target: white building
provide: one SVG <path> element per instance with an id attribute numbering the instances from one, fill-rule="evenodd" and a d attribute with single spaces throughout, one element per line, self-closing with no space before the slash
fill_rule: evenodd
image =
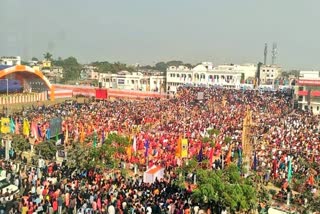
<path id="1" fill-rule="evenodd" d="M 211 62 L 204 62 L 191 69 L 185 66 L 180 66 L 176 67 L 171 65 L 167 70 L 167 91 L 176 91 L 177 87 L 183 85 L 203 85 L 208 86 L 219 85 L 228 88 L 238 88 L 241 82 L 242 74 L 245 72 L 244 76 L 248 77 L 252 74 L 254 78 L 255 73 L 253 70 L 254 66 L 226 65 L 221 65 L 216 67 L 215 68 Z"/>
<path id="2" fill-rule="evenodd" d="M 281 67 L 280 67 L 276 65 L 262 65 L 260 68 L 260 80 L 262 84 L 274 84 L 275 79 L 280 75 L 281 71 Z"/>
<path id="3" fill-rule="evenodd" d="M 164 76 L 150 75 L 144 75 L 140 72 L 133 72 L 131 73 L 127 71 L 121 71 L 116 74 L 106 73 L 100 73 L 99 76 L 99 84 L 104 88 L 113 88 L 122 89 L 133 90 L 148 91 L 163 92 L 164 90 L 164 84 L 165 80 Z"/>
<path id="4" fill-rule="evenodd" d="M 17 65 L 21 65 L 21 57 L 19 56 L 13 56 L 9 57 L 1 57 L 0 60 L 0 65 L 6 65 L 10 66 Z"/>
<path id="5" fill-rule="evenodd" d="M 296 99 L 297 104 L 300 109 L 313 111 L 312 112 L 315 114 L 320 114 L 320 71 L 300 71 L 299 79 L 297 81 L 295 89 Z"/>

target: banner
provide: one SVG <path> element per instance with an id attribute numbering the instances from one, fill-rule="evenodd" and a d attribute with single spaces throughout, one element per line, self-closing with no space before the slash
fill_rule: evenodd
<path id="1" fill-rule="evenodd" d="M 10 118 L 6 118 L 2 117 L 1 120 L 1 133 L 5 134 L 10 133 Z"/>
<path id="2" fill-rule="evenodd" d="M 56 135 L 60 135 L 62 132 L 62 119 L 60 118 L 54 118 L 50 120 L 50 135 L 51 137 L 55 137 Z"/>
<path id="3" fill-rule="evenodd" d="M 188 157 L 188 140 L 186 139 L 182 139 L 181 142 L 181 158 L 185 158 Z"/>

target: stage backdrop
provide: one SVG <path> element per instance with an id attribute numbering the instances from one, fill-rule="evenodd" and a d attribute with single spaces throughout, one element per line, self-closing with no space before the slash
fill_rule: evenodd
<path id="1" fill-rule="evenodd" d="M 96 98 L 99 99 L 107 99 L 107 89 L 96 89 Z"/>

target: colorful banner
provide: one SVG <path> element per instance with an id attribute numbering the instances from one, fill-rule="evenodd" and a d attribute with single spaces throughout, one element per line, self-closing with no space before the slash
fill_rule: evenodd
<path id="1" fill-rule="evenodd" d="M 1 133 L 5 134 L 10 133 L 10 118 L 6 118 L 2 117 L 1 120 Z"/>
<path id="2" fill-rule="evenodd" d="M 182 139 L 181 142 L 181 158 L 185 158 L 188 157 L 188 140 L 186 139 Z"/>

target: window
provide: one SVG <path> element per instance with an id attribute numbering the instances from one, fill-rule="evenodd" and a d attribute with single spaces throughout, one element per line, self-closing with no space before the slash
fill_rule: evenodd
<path id="1" fill-rule="evenodd" d="M 179 72 L 177 75 L 177 78 L 181 77 L 180 76 Z"/>

